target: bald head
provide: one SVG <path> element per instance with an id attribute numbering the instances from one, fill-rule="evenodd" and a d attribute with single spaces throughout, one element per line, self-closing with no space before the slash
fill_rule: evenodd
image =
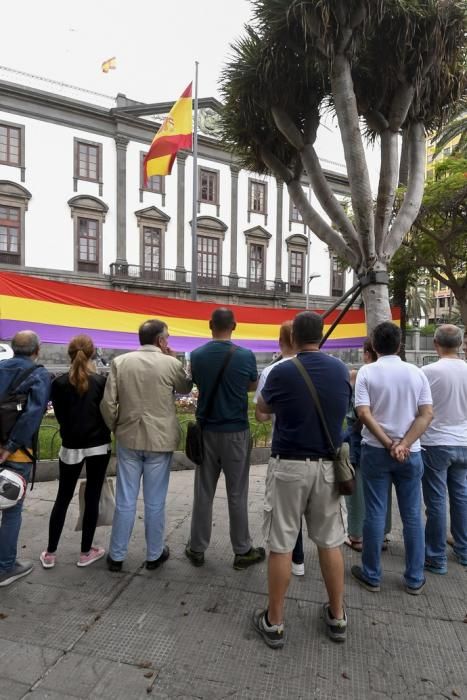
<path id="1" fill-rule="evenodd" d="M 15 356 L 29 357 L 33 359 L 39 354 L 40 341 L 38 336 L 34 331 L 24 330 L 15 334 L 11 342 L 12 349 Z"/>
<path id="2" fill-rule="evenodd" d="M 457 326 L 450 324 L 444 324 L 436 329 L 434 337 L 434 343 L 436 348 L 444 352 L 455 354 L 458 352 L 463 340 L 462 331 Z"/>

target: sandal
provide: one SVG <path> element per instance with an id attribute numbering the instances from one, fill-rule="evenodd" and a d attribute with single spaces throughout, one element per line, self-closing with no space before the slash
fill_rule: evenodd
<path id="1" fill-rule="evenodd" d="M 354 540 L 350 537 L 349 538 L 348 536 L 344 542 L 345 545 L 355 551 L 361 553 L 362 551 L 362 541 L 358 541 Z"/>

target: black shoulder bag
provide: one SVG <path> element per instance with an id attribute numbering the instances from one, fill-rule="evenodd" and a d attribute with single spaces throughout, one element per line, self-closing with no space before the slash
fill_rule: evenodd
<path id="1" fill-rule="evenodd" d="M 291 360 L 300 372 L 309 390 L 322 425 L 323 430 L 331 450 L 337 488 L 339 495 L 352 495 L 355 488 L 355 470 L 350 461 L 349 454 L 349 444 L 345 442 L 336 450 L 329 432 L 317 391 L 312 380 L 301 361 L 296 357 Z"/>
<path id="2" fill-rule="evenodd" d="M 27 393 L 18 393 L 17 390 L 24 380 L 42 365 L 35 364 L 35 365 L 24 370 L 0 398 L 0 445 L 4 446 L 7 442 L 14 426 L 24 410 L 26 406 L 28 397 Z M 33 466 L 32 471 L 31 490 L 35 480 L 35 476 L 37 457 L 37 449 L 38 435 L 37 431 L 32 440 L 32 453 L 23 445 L 19 449 L 23 452 L 31 459 Z"/>
<path id="3" fill-rule="evenodd" d="M 185 449 L 186 456 L 196 465 L 201 465 L 204 457 L 203 430 L 202 424 L 198 421 L 194 422 L 192 421 L 187 424 L 187 429 Z M 210 416 L 214 405 L 215 398 L 225 371 L 237 347 L 232 345 L 227 352 L 223 363 L 217 376 L 206 405 L 205 420 Z"/>

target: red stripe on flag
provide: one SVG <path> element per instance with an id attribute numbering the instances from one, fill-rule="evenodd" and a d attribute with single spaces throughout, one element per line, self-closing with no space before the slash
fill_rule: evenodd
<path id="1" fill-rule="evenodd" d="M 192 97 L 192 82 L 190 82 L 190 83 L 182 94 L 181 97 L 181 98 L 185 98 Z"/>
<path id="2" fill-rule="evenodd" d="M 189 134 L 183 134 L 171 136 L 163 136 L 155 140 L 152 144 L 149 151 L 146 156 L 145 161 L 146 162 L 152 159 L 176 153 L 180 148 L 192 149 L 192 133 Z"/>

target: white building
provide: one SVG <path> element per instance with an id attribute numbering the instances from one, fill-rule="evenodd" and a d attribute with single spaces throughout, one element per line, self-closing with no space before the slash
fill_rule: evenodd
<path id="1" fill-rule="evenodd" d="M 162 116 L 172 104 L 144 105 L 120 95 L 114 98 L 0 68 L 0 268 L 38 276 L 111 288 L 182 297 L 189 295 L 191 263 L 192 153 L 179 153 L 171 176 L 151 178 L 146 189 L 143 185 L 142 161 Z M 199 187 L 197 229 L 199 299 L 231 303 L 289 306 L 305 306 L 307 232 L 281 181 L 242 170 L 217 136 L 219 104 L 214 98 L 200 99 L 200 130 L 198 171 Z M 314 277 L 309 288 L 312 307 L 327 307 L 332 296 L 339 296 L 352 280 L 354 274 L 341 272 L 324 244 L 311 233 L 310 272 Z M 331 129 L 322 129 L 317 147 L 328 179 L 339 198 L 349 196 L 347 175 Z"/>

